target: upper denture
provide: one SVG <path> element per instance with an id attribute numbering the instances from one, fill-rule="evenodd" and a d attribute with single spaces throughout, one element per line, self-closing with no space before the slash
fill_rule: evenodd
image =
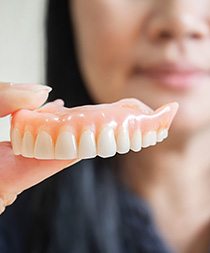
<path id="1" fill-rule="evenodd" d="M 96 156 L 107 157 L 113 156 L 117 152 L 122 154 L 127 153 L 130 149 L 134 151 L 138 151 L 143 147 L 154 145 L 167 137 L 167 132 L 176 113 L 178 107 L 177 103 L 172 103 L 164 106 L 155 111 L 136 99 L 124 99 L 111 104 L 105 104 L 75 107 L 76 108 L 66 108 L 61 100 L 55 101 L 33 111 L 22 109 L 12 115 L 11 137 L 14 153 L 29 157 L 34 157 L 40 159 L 72 159 L 77 157 L 82 158 L 91 158 Z"/>

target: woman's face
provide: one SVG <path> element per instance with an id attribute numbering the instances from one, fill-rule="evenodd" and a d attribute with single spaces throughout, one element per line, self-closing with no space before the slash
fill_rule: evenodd
<path id="1" fill-rule="evenodd" d="M 127 97 L 134 97 L 139 99 L 154 108 L 168 102 L 177 101 L 181 105 L 175 123 L 176 129 L 188 131 L 196 130 L 202 127 L 209 126 L 210 122 L 210 0 L 88 0 L 72 0 L 71 6 L 76 35 L 79 61 L 88 90 L 96 102 L 110 102 Z"/>

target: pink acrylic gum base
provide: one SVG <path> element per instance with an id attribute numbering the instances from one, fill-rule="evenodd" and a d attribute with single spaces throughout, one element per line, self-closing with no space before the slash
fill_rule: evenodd
<path id="1" fill-rule="evenodd" d="M 96 139 L 102 127 L 111 126 L 114 130 L 116 134 L 120 126 L 127 127 L 131 136 L 136 129 L 140 129 L 143 134 L 149 131 L 157 131 L 164 129 L 169 129 L 170 126 L 178 107 L 177 103 L 173 103 L 163 106 L 156 111 L 144 112 L 144 108 L 142 108 L 142 102 L 139 107 L 137 100 L 131 99 L 125 99 L 112 104 L 106 104 L 91 106 L 84 106 L 72 108 L 65 108 L 61 102 L 55 102 L 46 104 L 45 106 L 37 110 L 31 111 L 22 109 L 12 115 L 11 126 L 11 130 L 17 127 L 22 138 L 25 130 L 29 130 L 35 138 L 40 130 L 44 130 L 50 134 L 54 143 L 55 143 L 59 133 L 62 131 L 71 131 L 75 136 L 78 141 L 80 134 L 87 129 L 91 129 L 95 133 Z"/>

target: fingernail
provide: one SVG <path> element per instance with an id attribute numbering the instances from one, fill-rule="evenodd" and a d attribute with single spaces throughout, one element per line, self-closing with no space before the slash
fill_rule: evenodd
<path id="1" fill-rule="evenodd" d="M 23 83 L 25 84 L 13 83 L 0 83 L 0 85 L 1 87 L 17 89 L 17 90 L 30 91 L 34 92 L 47 91 L 48 93 L 53 89 L 50 87 L 45 85 L 35 84 L 29 84 Z"/>
<path id="2" fill-rule="evenodd" d="M 35 84 L 15 84 L 11 83 L 11 87 L 13 87 L 17 89 L 26 90 L 35 92 L 44 91 L 50 92 L 53 89 L 50 87 L 45 85 Z"/>

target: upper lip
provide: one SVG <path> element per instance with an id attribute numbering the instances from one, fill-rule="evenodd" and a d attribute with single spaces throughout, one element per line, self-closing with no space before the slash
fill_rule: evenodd
<path id="1" fill-rule="evenodd" d="M 206 68 L 199 67 L 192 64 L 186 63 L 180 62 L 182 63 L 162 63 L 156 64 L 149 66 L 143 66 L 145 67 L 140 66 L 136 66 L 134 73 L 151 74 L 164 74 L 168 75 L 173 74 L 181 75 L 194 74 L 204 74 L 210 73 L 210 71 Z"/>

